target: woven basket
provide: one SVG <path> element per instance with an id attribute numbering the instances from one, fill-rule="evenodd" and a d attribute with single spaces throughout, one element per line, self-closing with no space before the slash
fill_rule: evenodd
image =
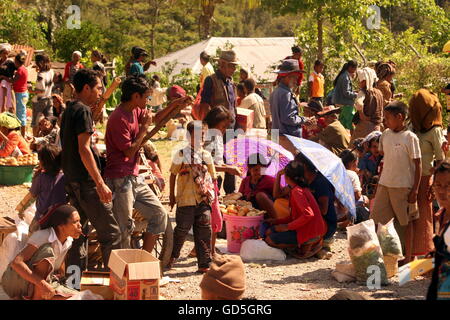
<path id="1" fill-rule="evenodd" d="M 398 257 L 388 255 L 384 255 L 383 258 L 385 265 L 388 279 L 389 278 L 391 278 L 397 275 L 398 271 Z"/>

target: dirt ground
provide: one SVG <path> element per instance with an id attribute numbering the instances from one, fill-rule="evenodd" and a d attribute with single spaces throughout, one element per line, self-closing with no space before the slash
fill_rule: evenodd
<path id="1" fill-rule="evenodd" d="M 348 289 L 365 294 L 372 299 L 381 299 L 396 300 L 401 299 L 424 300 L 430 280 L 423 278 L 419 278 L 399 288 L 397 276 L 391 279 L 391 284 L 379 290 L 370 290 L 366 287 L 354 283 L 340 284 L 331 276 L 331 272 L 334 270 L 336 263 L 348 260 L 346 235 L 342 231 L 337 234 L 336 240 L 332 246 L 333 255 L 330 260 L 320 260 L 313 258 L 303 261 L 291 258 L 281 262 L 261 261 L 257 263 L 246 263 L 246 287 L 245 298 L 261 300 L 324 300 L 328 299 L 341 289 Z M 181 281 L 179 283 L 171 282 L 161 288 L 161 295 L 166 299 L 173 300 L 191 300 L 200 299 L 199 284 L 202 276 L 195 273 L 197 266 L 196 258 L 187 258 L 188 254 L 193 247 L 193 237 L 189 236 L 182 250 L 182 255 L 172 270 L 166 271 L 164 275 Z M 0 216 L 10 215 L 17 204 L 27 192 L 27 186 L 4 187 L 0 186 Z M 156 143 L 163 165 L 166 177 L 169 165 L 170 153 L 174 144 L 162 141 Z M 219 239 L 217 245 L 222 251 L 226 251 L 226 240 Z M 0 300 L 8 299 L 0 285 Z M 169 215 L 174 226 L 174 212 Z"/>

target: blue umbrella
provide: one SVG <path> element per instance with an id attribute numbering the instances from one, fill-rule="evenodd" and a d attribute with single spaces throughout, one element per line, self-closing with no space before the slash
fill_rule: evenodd
<path id="1" fill-rule="evenodd" d="M 286 137 L 289 139 L 296 149 L 300 151 L 303 155 L 311 161 L 314 165 L 331 183 L 335 189 L 335 196 L 350 212 L 353 217 L 356 218 L 356 211 L 354 191 L 352 183 L 340 158 L 321 145 L 311 141 L 287 135 Z"/>

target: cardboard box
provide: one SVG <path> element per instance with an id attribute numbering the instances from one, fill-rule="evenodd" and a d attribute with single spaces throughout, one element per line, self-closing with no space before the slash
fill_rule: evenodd
<path id="1" fill-rule="evenodd" d="M 252 110 L 237 107 L 236 110 L 237 111 L 236 120 L 240 128 L 242 128 L 245 132 L 249 129 L 253 128 L 254 118 L 254 111 Z"/>
<path id="2" fill-rule="evenodd" d="M 110 277 L 110 286 L 114 293 L 114 300 L 159 300 L 160 261 L 145 250 L 124 249 L 122 250 L 112 250 L 108 265 L 111 270 Z"/>
<path id="3" fill-rule="evenodd" d="M 80 284 L 80 291 L 89 290 L 95 294 L 101 295 L 105 300 L 114 300 L 114 293 L 110 286 L 110 273 L 106 272 L 83 272 Z"/>

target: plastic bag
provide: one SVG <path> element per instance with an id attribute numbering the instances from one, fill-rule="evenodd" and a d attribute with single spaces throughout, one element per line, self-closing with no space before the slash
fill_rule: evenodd
<path id="1" fill-rule="evenodd" d="M 383 255 L 377 235 L 375 231 L 375 225 L 373 220 L 369 220 L 347 228 L 348 241 L 349 247 L 349 254 L 355 270 L 357 281 L 366 284 L 369 277 L 373 274 L 369 268 L 378 267 L 380 272 L 380 285 L 389 285 L 386 269 L 383 258 Z"/>
<path id="2" fill-rule="evenodd" d="M 265 241 L 261 240 L 252 240 L 250 239 L 243 242 L 241 247 L 240 254 L 242 260 L 248 262 L 248 261 L 271 260 L 278 261 L 282 261 L 286 260 L 286 255 L 284 251 L 276 248 L 270 247 Z"/>
<path id="3" fill-rule="evenodd" d="M 89 290 L 85 290 L 85 291 L 80 292 L 77 294 L 76 294 L 68 299 L 66 300 L 104 300 L 104 298 L 100 295 L 95 294 L 93 293 Z"/>
<path id="4" fill-rule="evenodd" d="M 399 237 L 395 229 L 393 220 L 386 224 L 387 225 L 378 224 L 378 228 L 377 235 L 379 240 L 383 255 L 387 255 L 395 257 L 399 259 L 403 258 L 401 242 Z"/>

